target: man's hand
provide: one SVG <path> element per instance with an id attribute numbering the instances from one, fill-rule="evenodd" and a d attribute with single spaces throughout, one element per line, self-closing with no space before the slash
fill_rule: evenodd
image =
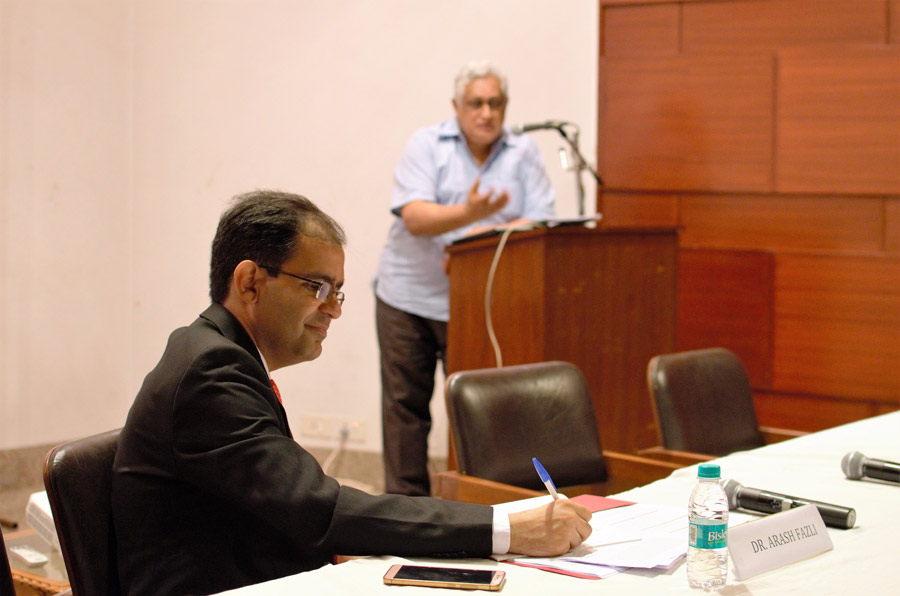
<path id="1" fill-rule="evenodd" d="M 467 202 L 450 205 L 443 205 L 424 200 L 413 200 L 402 207 L 400 213 L 408 231 L 415 236 L 436 236 L 476 222 L 501 210 L 509 201 L 509 193 L 505 190 L 499 193 L 491 192 L 484 194 L 477 192 L 481 178 L 477 178 L 467 194 Z"/>
<path id="2" fill-rule="evenodd" d="M 493 191 L 484 194 L 479 193 L 480 177 L 477 177 L 468 192 L 466 209 L 473 222 L 489 216 L 501 210 L 509 201 L 509 192 L 505 190 L 496 195 Z"/>
<path id="3" fill-rule="evenodd" d="M 592 529 L 588 522 L 593 514 L 582 505 L 566 499 L 560 499 L 538 508 L 510 514 L 511 539 L 509 552 L 531 556 L 546 557 L 562 555 L 582 543 L 591 533 Z"/>

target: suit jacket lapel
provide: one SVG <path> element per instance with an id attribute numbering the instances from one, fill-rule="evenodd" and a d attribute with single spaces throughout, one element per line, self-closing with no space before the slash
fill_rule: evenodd
<path id="1" fill-rule="evenodd" d="M 208 321 L 226 338 L 236 343 L 258 362 L 263 376 L 267 375 L 258 349 L 243 326 L 226 308 L 219 304 L 213 303 L 199 316 Z M 288 436 L 293 438 L 284 408 L 272 389 L 270 399 L 280 414 L 280 418 Z"/>

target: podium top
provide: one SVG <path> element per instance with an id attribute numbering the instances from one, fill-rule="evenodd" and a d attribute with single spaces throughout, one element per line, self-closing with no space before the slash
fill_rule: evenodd
<path id="1" fill-rule="evenodd" d="M 513 229 L 513 233 L 545 228 L 554 228 L 559 226 L 580 225 L 587 228 L 594 229 L 602 218 L 602 214 L 599 213 L 594 215 L 575 217 L 570 218 L 558 217 L 549 218 L 522 224 Z M 454 245 L 465 243 L 482 238 L 498 236 L 510 228 L 504 225 L 499 225 L 478 233 L 467 235 L 457 239 L 450 244 Z"/>
<path id="2" fill-rule="evenodd" d="M 515 228 L 508 240 L 521 239 L 529 239 L 542 236 L 553 235 L 595 235 L 602 236 L 625 235 L 645 236 L 676 235 L 682 229 L 678 226 L 638 226 L 634 225 L 626 226 L 608 226 L 602 225 L 595 219 L 584 221 L 577 219 L 561 220 L 548 225 L 543 222 L 535 222 L 527 227 Z M 451 252 L 456 252 L 473 247 L 481 247 L 494 245 L 506 229 L 501 227 L 487 230 L 460 238 L 448 245 L 447 250 Z"/>

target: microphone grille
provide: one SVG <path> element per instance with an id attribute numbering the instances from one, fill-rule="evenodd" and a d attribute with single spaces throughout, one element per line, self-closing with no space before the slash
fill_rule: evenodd
<path id="1" fill-rule="evenodd" d="M 723 489 L 728 499 L 729 509 L 733 510 L 738 508 L 738 491 L 742 486 L 740 483 L 732 479 L 726 479 L 722 484 Z"/>
<path id="2" fill-rule="evenodd" d="M 852 479 L 860 479 L 863 475 L 863 467 L 865 456 L 857 450 L 846 454 L 842 459 L 841 464 L 841 468 L 846 477 Z"/>
<path id="3" fill-rule="evenodd" d="M 515 135 L 519 135 L 523 134 L 524 130 L 524 125 L 520 124 L 515 124 L 510 127 L 510 132 Z"/>

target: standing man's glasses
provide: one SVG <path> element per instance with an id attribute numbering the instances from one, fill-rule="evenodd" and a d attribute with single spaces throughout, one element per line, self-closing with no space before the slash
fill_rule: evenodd
<path id="1" fill-rule="evenodd" d="M 341 291 L 334 291 L 330 282 L 322 280 L 317 280 L 290 273 L 282 270 L 276 267 L 259 265 L 275 276 L 282 274 L 300 280 L 306 284 L 309 288 L 315 292 L 315 296 L 317 300 L 323 303 L 328 302 L 333 296 L 339 305 L 342 306 L 345 299 L 345 294 Z"/>
<path id="2" fill-rule="evenodd" d="M 465 101 L 466 106 L 473 111 L 480 111 L 486 104 L 490 110 L 495 112 L 500 110 L 505 107 L 507 99 L 503 97 L 493 97 L 489 98 L 473 98 Z"/>

